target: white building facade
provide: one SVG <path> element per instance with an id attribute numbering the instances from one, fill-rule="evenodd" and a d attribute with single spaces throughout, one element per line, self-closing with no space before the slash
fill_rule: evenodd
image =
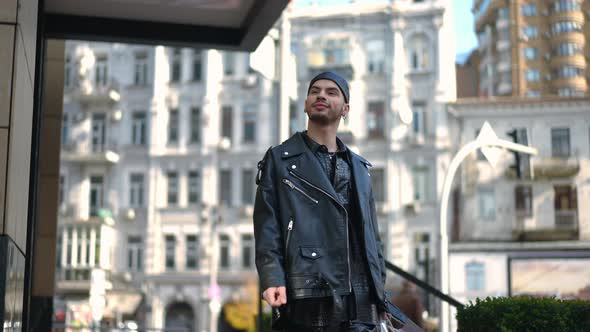
<path id="1" fill-rule="evenodd" d="M 269 31 L 273 70 L 253 70 L 250 54 L 208 50 L 93 43 L 68 43 L 66 49 L 66 69 L 61 161 L 59 273 L 57 302 L 71 313 L 92 309 L 88 306 L 91 270 L 100 269 L 107 272 L 105 317 L 114 322 L 132 318 L 147 328 L 186 327 L 193 331 L 216 330 L 220 304 L 255 301 L 257 296 L 252 221 L 256 164 L 269 146 L 278 144 L 295 131 L 306 129 L 303 102 L 309 80 L 320 71 L 333 70 L 348 78 L 351 88 L 351 113 L 341 127 L 340 137 L 374 164 L 372 176 L 386 258 L 420 277 L 436 285 L 438 202 L 452 147 L 445 104 L 455 100 L 454 50 L 449 0 L 425 2 L 397 1 L 393 4 L 369 5 L 358 3 L 319 10 L 314 7 L 288 8 L 277 28 Z M 116 306 L 114 299 L 120 284 L 134 290 L 123 305 Z M 76 278 L 71 270 L 82 270 Z M 134 311 L 146 313 L 139 318 Z"/>
<path id="2" fill-rule="evenodd" d="M 350 114 L 339 127 L 340 135 L 347 144 L 369 160 L 373 165 L 371 173 L 386 259 L 435 285 L 439 281 L 436 276 L 438 203 L 445 169 L 448 165 L 451 143 L 446 124 L 447 120 L 445 104 L 455 100 L 454 52 L 450 6 L 449 1 L 396 1 L 392 4 L 365 4 L 358 2 L 332 7 L 307 7 L 289 11 L 292 25 L 291 48 L 296 57 L 299 101 L 291 108 L 291 131 L 304 130 L 306 119 L 303 106 L 310 78 L 323 71 L 333 70 L 347 79 L 350 85 Z"/>
<path id="3" fill-rule="evenodd" d="M 255 190 L 256 164 L 268 147 L 278 142 L 279 92 L 278 70 L 274 77 L 264 76 L 250 67 L 251 54 L 212 50 L 95 43 L 67 42 L 66 47 L 65 87 L 60 178 L 60 203 L 56 307 L 67 312 L 66 324 L 91 324 L 90 313 L 96 305 L 89 304 L 92 270 L 106 271 L 106 302 L 103 321 L 112 325 L 125 320 L 135 320 L 147 328 L 185 327 L 192 331 L 206 331 L 217 324 L 220 306 L 228 302 L 256 301 L 257 283 L 254 266 L 254 242 L 251 216 Z M 268 37 L 274 46 L 264 54 L 272 59 L 271 68 L 280 67 L 278 29 L 271 29 Z M 119 284 L 131 291 L 123 302 Z"/>
<path id="4" fill-rule="evenodd" d="M 577 264 L 588 264 L 590 244 L 590 209 L 584 202 L 590 198 L 588 183 L 590 175 L 590 98 L 564 99 L 546 97 L 524 99 L 508 98 L 485 101 L 477 100 L 461 100 L 448 106 L 455 117 L 459 143 L 464 145 L 475 139 L 484 122 L 489 122 L 500 139 L 512 140 L 508 134 L 516 130 L 518 143 L 538 148 L 538 155 L 530 157 L 521 156 L 521 178 L 516 177 L 513 154 L 502 150 L 497 166 L 492 167 L 482 154 L 474 153 L 465 161 L 455 180 L 456 199 L 450 234 L 452 239 L 449 256 L 451 281 L 450 288 L 451 295 L 464 303 L 479 298 L 525 294 L 552 296 L 584 296 L 584 287 L 590 286 L 589 272 L 576 269 Z M 575 291 L 561 289 L 575 276 L 587 279 L 574 286 Z M 544 285 L 545 276 L 553 281 L 551 285 Z M 518 270 L 519 264 L 527 269 Z M 572 279 L 570 284 L 579 282 Z"/>

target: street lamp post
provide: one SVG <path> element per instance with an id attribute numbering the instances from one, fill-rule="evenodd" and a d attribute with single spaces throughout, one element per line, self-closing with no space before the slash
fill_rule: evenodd
<path id="1" fill-rule="evenodd" d="M 206 215 L 206 227 L 209 237 L 210 242 L 208 247 L 210 261 L 209 286 L 208 292 L 209 300 L 210 319 L 209 324 L 209 332 L 217 332 L 217 322 L 219 313 L 221 308 L 220 295 L 220 289 L 217 282 L 218 268 L 218 257 L 217 234 L 217 225 L 219 216 L 217 214 L 215 207 L 203 207 L 207 211 L 203 214 Z"/>
<path id="2" fill-rule="evenodd" d="M 461 148 L 452 160 L 444 180 L 443 188 L 441 200 L 439 234 L 440 242 L 441 266 L 440 270 L 441 290 L 444 294 L 449 294 L 449 272 L 447 222 L 449 198 L 452 186 L 453 178 L 461 163 L 468 155 L 481 148 L 485 156 L 494 167 L 498 156 L 485 148 L 497 147 L 532 155 L 536 155 L 538 153 L 536 148 L 514 143 L 510 141 L 499 139 L 487 121 L 486 121 L 482 127 L 478 136 L 474 141 L 470 142 Z M 441 311 L 441 332 L 448 332 L 450 328 L 450 311 L 449 304 L 443 301 Z"/>

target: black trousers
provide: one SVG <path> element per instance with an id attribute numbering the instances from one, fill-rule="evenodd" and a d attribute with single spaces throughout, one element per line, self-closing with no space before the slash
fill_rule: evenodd
<path id="1" fill-rule="evenodd" d="M 284 332 L 379 332 L 378 328 L 374 325 L 362 323 L 360 322 L 352 321 L 350 322 L 343 322 L 340 326 L 312 327 L 308 327 L 295 324 L 290 324 Z"/>

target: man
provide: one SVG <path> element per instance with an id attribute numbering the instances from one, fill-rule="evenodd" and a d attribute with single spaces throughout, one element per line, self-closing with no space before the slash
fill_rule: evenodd
<path id="1" fill-rule="evenodd" d="M 370 163 L 350 150 L 336 136 L 340 120 L 349 114 L 349 87 L 345 79 L 332 72 L 324 72 L 311 79 L 305 104 L 305 112 L 308 117 L 308 130 L 297 133 L 280 145 L 269 150 L 259 164 L 257 179 L 258 187 L 254 210 L 254 222 L 256 246 L 256 263 L 265 300 L 274 308 L 280 308 L 281 320 L 285 331 L 376 331 L 380 315 L 386 311 L 388 300 L 384 290 L 385 272 L 370 178 Z"/>

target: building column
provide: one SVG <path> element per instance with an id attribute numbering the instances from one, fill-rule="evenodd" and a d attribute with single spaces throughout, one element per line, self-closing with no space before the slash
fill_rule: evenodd
<path id="1" fill-rule="evenodd" d="M 37 39 L 38 1 L 4 0 L 0 2 L 0 65 L 2 69 L 0 76 L 0 300 L 4 305 L 0 306 L 0 319 L 5 329 L 25 329 L 23 314 L 31 296 L 29 285 L 25 279 L 25 268 L 34 265 L 28 260 L 32 255 L 27 248 L 27 237 L 30 208 L 29 204 L 30 184 L 31 147 L 33 132 L 33 108 L 38 105 L 35 93 L 37 65 Z"/>

